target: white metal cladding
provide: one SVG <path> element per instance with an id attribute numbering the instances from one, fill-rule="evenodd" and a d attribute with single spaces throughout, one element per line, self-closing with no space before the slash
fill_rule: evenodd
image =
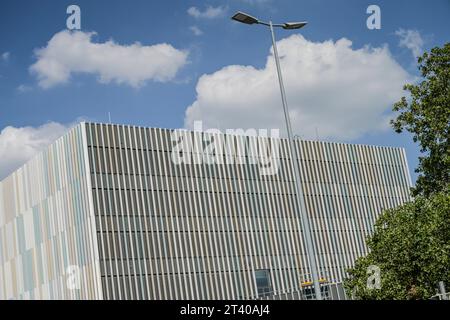
<path id="1" fill-rule="evenodd" d="M 87 143 L 92 177 L 93 202 L 97 225 L 102 291 L 106 299 L 233 299 L 258 297 L 254 271 L 261 269 L 269 270 L 274 295 L 298 291 L 301 282 L 311 280 L 299 216 L 296 208 L 292 167 L 289 160 L 286 140 L 280 139 L 280 169 L 277 175 L 261 176 L 256 164 L 174 164 L 171 160 L 173 143 L 170 139 L 172 130 L 99 124 L 86 124 Z M 373 223 L 382 209 L 396 206 L 409 200 L 410 179 L 403 149 L 310 141 L 297 141 L 305 200 L 312 227 L 320 276 L 330 282 L 340 282 L 355 259 L 367 253 L 365 238 L 372 230 Z M 262 138 L 236 137 L 238 146 Z M 203 133 L 189 132 L 202 142 Z M 199 152 L 194 159 L 201 160 Z M 249 157 L 255 157 L 251 150 Z"/>
<path id="2" fill-rule="evenodd" d="M 258 166 L 250 163 L 256 156 L 255 143 L 268 138 L 236 137 L 235 145 L 240 151 L 248 143 L 252 146 L 247 154 L 241 153 L 235 164 L 207 164 L 201 161 L 203 145 L 198 145 L 193 159 L 199 164 L 176 164 L 170 159 L 174 144 L 169 137 L 174 130 L 84 123 L 75 128 L 0 184 L 0 298 L 99 299 L 234 299 L 258 297 L 255 270 L 269 270 L 273 296 L 298 291 L 302 282 L 311 280 L 299 216 L 296 208 L 293 174 L 286 140 L 280 139 L 279 168 L 277 175 L 261 175 Z M 408 190 L 411 184 L 404 149 L 309 141 L 296 141 L 301 157 L 300 166 L 305 199 L 318 255 L 319 276 L 329 282 L 340 282 L 356 258 L 367 253 L 365 240 L 382 208 L 390 208 L 409 200 Z M 67 268 L 72 265 L 80 267 L 81 290 L 69 290 Z M 201 142 L 206 134 L 198 132 L 187 132 Z"/>
<path id="3" fill-rule="evenodd" d="M 88 200 L 91 191 L 87 184 L 85 131 L 83 125 L 79 125 L 0 183 L 0 299 L 91 299 L 102 298 L 99 282 L 98 255 L 95 234 L 95 224 Z"/>

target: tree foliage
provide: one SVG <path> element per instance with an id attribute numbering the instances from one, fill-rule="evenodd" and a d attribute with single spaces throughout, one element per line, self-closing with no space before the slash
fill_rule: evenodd
<path id="1" fill-rule="evenodd" d="M 450 183 L 450 60 L 450 42 L 441 47 L 436 47 L 418 59 L 418 68 L 422 76 L 422 81 L 418 84 L 408 84 L 404 86 L 404 90 L 409 92 L 409 98 L 403 97 L 394 105 L 393 110 L 401 113 L 391 123 L 396 132 L 401 133 L 404 129 L 413 134 L 413 141 L 419 143 L 423 156 L 419 157 L 419 165 L 416 170 L 419 175 L 412 195 L 422 194 L 426 195 L 443 190 Z"/>
<path id="2" fill-rule="evenodd" d="M 450 128 L 450 42 L 441 48 L 436 47 L 418 59 L 419 68 L 423 80 L 417 84 L 408 84 L 403 88 L 409 92 L 409 98 L 403 97 L 394 105 L 393 110 L 400 113 L 391 123 L 396 132 L 400 133 L 405 130 L 412 133 L 414 142 L 419 142 L 422 155 L 419 159 L 419 165 L 416 170 L 419 174 L 416 185 L 412 190 L 414 200 L 397 208 L 386 210 L 379 217 L 374 227 L 374 233 L 366 239 L 370 251 L 368 255 L 357 259 L 353 268 L 348 270 L 349 277 L 345 282 L 345 287 L 349 293 L 360 299 L 426 299 L 434 295 L 439 281 L 443 281 L 450 287 L 450 146 L 449 142 Z M 375 265 L 380 272 L 379 288 L 368 285 L 372 275 L 370 271 Z"/>
<path id="3" fill-rule="evenodd" d="M 354 267 L 349 270 L 349 277 L 345 282 L 345 286 L 348 292 L 360 299 L 426 299 L 435 294 L 438 282 L 443 281 L 449 285 L 450 281 L 450 189 L 444 192 L 435 193 L 428 198 L 420 196 L 413 201 L 395 209 L 385 210 L 374 225 L 374 233 L 368 238 L 367 244 L 371 251 L 367 256 L 357 259 Z M 379 267 L 381 284 L 380 289 L 370 288 L 367 284 L 370 273 L 367 268 L 372 265 Z"/>

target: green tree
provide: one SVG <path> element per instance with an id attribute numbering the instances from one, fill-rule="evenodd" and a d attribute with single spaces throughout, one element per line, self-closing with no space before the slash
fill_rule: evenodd
<path id="1" fill-rule="evenodd" d="M 356 260 L 354 267 L 348 270 L 349 277 L 345 282 L 346 290 L 357 298 L 364 299 L 426 299 L 435 294 L 438 282 L 443 281 L 450 286 L 450 147 L 449 143 L 450 127 L 450 42 L 441 48 L 436 47 L 418 59 L 422 80 L 418 85 L 408 84 L 403 88 L 409 92 L 409 98 L 403 97 L 394 105 L 393 110 L 400 113 L 391 123 L 396 132 L 400 133 L 405 130 L 413 134 L 413 141 L 419 143 L 422 156 L 419 157 L 419 165 L 416 171 L 419 175 L 415 188 L 411 189 L 414 200 L 397 208 L 384 211 L 376 222 L 373 234 L 367 238 L 367 244 L 370 250 L 369 254 Z M 373 288 L 370 284 L 371 266 L 376 266 L 380 272 L 380 288 Z"/>
<path id="2" fill-rule="evenodd" d="M 409 98 L 403 97 L 394 105 L 393 110 L 401 113 L 391 123 L 396 132 L 401 133 L 404 129 L 413 134 L 413 142 L 418 142 L 423 156 L 419 157 L 419 166 L 415 169 L 419 175 L 415 187 L 412 191 L 413 195 L 426 195 L 443 190 L 450 183 L 450 144 L 449 140 L 450 134 L 450 42 L 441 47 L 436 47 L 418 59 L 418 68 L 422 76 L 422 80 L 418 85 L 410 84 L 404 85 L 404 90 L 409 92 Z"/>
<path id="3" fill-rule="evenodd" d="M 443 192 L 435 193 L 428 198 L 419 195 L 415 200 L 395 209 L 385 210 L 374 225 L 374 233 L 368 238 L 367 244 L 371 251 L 367 256 L 357 259 L 355 266 L 348 271 L 349 277 L 345 282 L 345 286 L 348 293 L 353 293 L 356 298 L 363 299 L 426 299 L 435 294 L 438 282 L 443 281 L 450 285 L 450 190 Z M 380 289 L 372 288 L 366 284 L 371 274 L 369 266 L 377 266 L 380 270 Z"/>

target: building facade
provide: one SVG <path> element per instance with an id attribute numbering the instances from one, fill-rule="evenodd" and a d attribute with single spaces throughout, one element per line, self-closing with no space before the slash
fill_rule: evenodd
<path id="1" fill-rule="evenodd" d="M 130 126 L 81 123 L 33 159 L 0 183 L 0 299 L 247 299 L 297 292 L 311 281 L 301 222 L 295 199 L 294 176 L 285 139 L 214 134 Z M 323 282 L 340 282 L 356 258 L 368 253 L 365 241 L 382 209 L 395 207 L 409 200 L 410 179 L 404 149 L 396 148 L 297 140 L 296 145 L 301 155 L 299 161 L 305 200 L 312 231 L 320 277 Z M 261 145 L 267 145 L 275 151 L 276 169 L 268 174 L 264 167 L 273 165 L 259 162 Z M 233 150 L 231 162 L 226 149 L 208 149 L 208 141 L 228 141 Z M 191 146 L 189 156 L 180 146 Z"/>

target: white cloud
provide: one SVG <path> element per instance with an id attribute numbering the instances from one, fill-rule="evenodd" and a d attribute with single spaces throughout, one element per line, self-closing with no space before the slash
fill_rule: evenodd
<path id="1" fill-rule="evenodd" d="M 22 84 L 17 87 L 17 91 L 21 93 L 25 93 L 31 91 L 32 91 L 32 87 L 27 85 Z"/>
<path id="2" fill-rule="evenodd" d="M 399 42 L 399 46 L 402 47 L 409 49 L 413 55 L 416 60 L 423 52 L 423 48 L 424 42 L 420 34 L 417 30 L 410 30 L 400 29 L 395 32 L 395 34 L 400 38 Z"/>
<path id="3" fill-rule="evenodd" d="M 38 127 L 15 127 L 9 126 L 3 129 L 0 133 L 0 181 L 26 162 L 39 152 L 66 132 L 71 127 L 55 122 L 51 122 Z"/>
<path id="4" fill-rule="evenodd" d="M 101 83 L 115 82 L 119 84 L 125 84 L 135 87 L 140 87 L 150 80 L 162 82 L 172 80 L 179 69 L 187 63 L 187 52 L 178 50 L 166 43 L 147 46 L 137 43 L 130 45 L 119 45 L 111 40 L 104 43 L 94 43 L 91 38 L 96 33 L 88 33 L 77 31 L 73 32 L 65 30 L 56 34 L 51 38 L 46 47 L 36 50 L 37 62 L 30 67 L 30 71 L 37 76 L 41 88 L 49 88 L 58 84 L 67 83 L 72 73 L 85 73 L 97 75 Z"/>
<path id="5" fill-rule="evenodd" d="M 271 0 L 242 0 L 242 2 L 247 3 L 253 5 L 259 5 L 266 4 L 271 2 Z"/>
<path id="6" fill-rule="evenodd" d="M 203 31 L 196 26 L 192 26 L 189 28 L 195 36 L 199 36 L 203 34 Z"/>
<path id="7" fill-rule="evenodd" d="M 10 52 L 4 52 L 3 54 L 2 52 L 1 59 L 4 61 L 8 61 L 10 57 Z"/>
<path id="8" fill-rule="evenodd" d="M 392 104 L 401 96 L 403 84 L 409 80 L 409 75 L 392 57 L 387 47 L 353 49 L 351 41 L 344 38 L 337 41 L 311 42 L 299 35 L 293 35 L 278 42 L 278 46 L 294 132 L 306 138 L 314 138 L 318 129 L 321 139 L 354 139 L 368 132 L 386 129 L 388 124 L 386 111 L 390 110 Z M 258 70 L 252 66 L 230 65 L 212 74 L 203 75 L 199 80 L 196 87 L 197 95 L 196 101 L 186 109 L 185 126 L 192 129 L 195 120 L 202 120 L 204 127 L 231 128 L 285 128 L 275 65 L 271 51 L 264 68 Z"/>
<path id="9" fill-rule="evenodd" d="M 226 8 L 222 6 L 215 7 L 209 6 L 203 11 L 202 11 L 196 7 L 192 6 L 194 7 L 190 7 L 187 11 L 188 14 L 193 17 L 198 19 L 201 18 L 208 19 L 212 19 L 223 16 L 226 12 Z"/>

